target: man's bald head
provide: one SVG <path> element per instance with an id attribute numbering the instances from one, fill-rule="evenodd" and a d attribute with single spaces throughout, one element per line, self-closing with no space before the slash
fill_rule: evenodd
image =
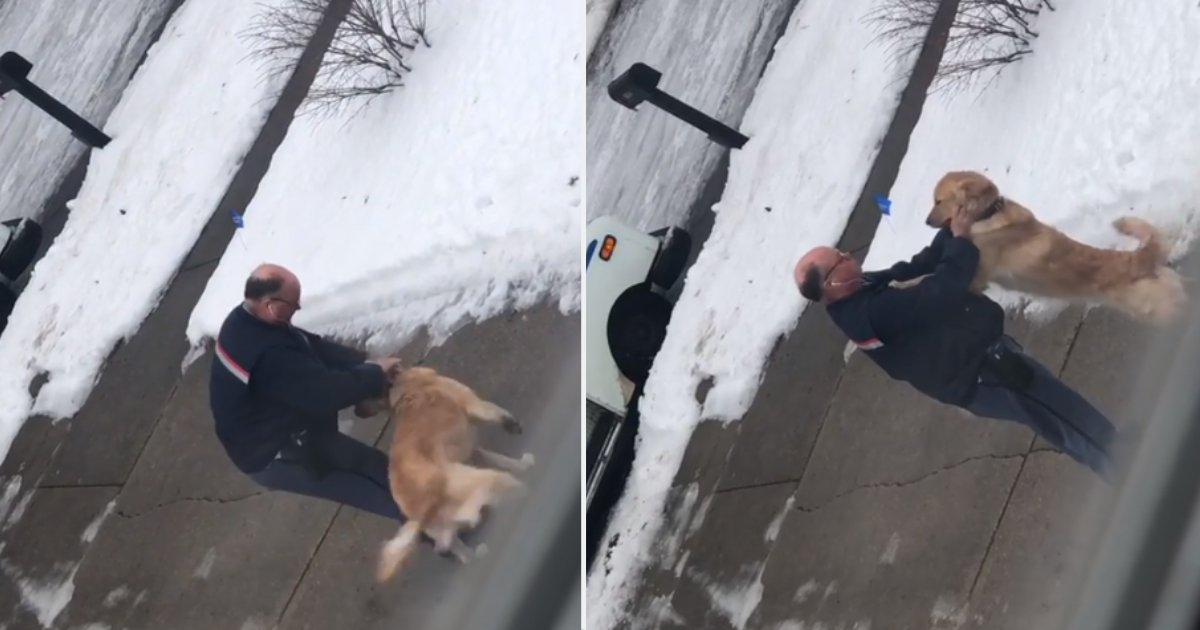
<path id="1" fill-rule="evenodd" d="M 264 263 L 255 268 L 248 277 L 245 286 L 244 297 L 248 300 L 261 300 L 278 294 L 286 284 L 299 284 L 298 280 L 293 272 L 279 265 Z"/>
<path id="2" fill-rule="evenodd" d="M 244 295 L 247 306 L 253 314 L 266 321 L 287 323 L 300 307 L 300 298 L 301 290 L 300 283 L 296 275 L 286 268 L 276 264 L 264 263 L 255 268 L 246 280 Z"/>
<path id="3" fill-rule="evenodd" d="M 801 257 L 794 268 L 794 280 L 802 296 L 810 301 L 827 302 L 837 301 L 857 291 L 861 286 L 861 266 L 850 256 L 832 247 L 820 246 L 810 250 Z"/>

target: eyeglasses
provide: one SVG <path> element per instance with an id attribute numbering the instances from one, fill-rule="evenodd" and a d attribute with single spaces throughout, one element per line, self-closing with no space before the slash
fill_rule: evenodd
<path id="1" fill-rule="evenodd" d="M 267 301 L 279 302 L 283 303 L 289 306 L 296 311 L 301 310 L 301 306 L 298 302 L 294 302 L 284 299 L 276 297 L 270 297 Z"/>

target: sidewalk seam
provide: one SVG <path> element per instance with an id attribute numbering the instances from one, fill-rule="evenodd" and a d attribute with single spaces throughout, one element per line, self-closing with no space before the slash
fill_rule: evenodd
<path id="1" fill-rule="evenodd" d="M 125 484 L 123 482 L 119 483 L 106 483 L 84 484 L 51 484 L 43 485 L 39 484 L 34 486 L 34 490 L 47 490 L 85 488 L 123 488 Z"/>
<path id="2" fill-rule="evenodd" d="M 1000 514 L 993 528 L 983 555 L 975 573 L 973 580 L 966 597 L 967 605 L 971 601 L 995 541 L 1000 527 L 1010 505 L 1024 468 L 1028 460 L 1029 450 L 1020 456 L 1021 463 L 1014 477 Z M 1031 449 L 1037 438 L 1036 434 L 1031 440 L 1027 449 Z"/>
<path id="3" fill-rule="evenodd" d="M 201 497 L 185 497 L 173 499 L 157 504 L 145 510 L 139 512 L 131 513 L 120 510 L 114 510 L 113 514 L 126 519 L 132 519 L 142 517 L 161 508 L 182 503 L 210 503 L 225 504 L 239 502 L 248 499 L 266 494 L 267 490 L 261 490 L 249 494 L 228 498 L 229 499 Z"/>
<path id="4" fill-rule="evenodd" d="M 989 460 L 1001 461 L 1027 457 L 1027 453 L 1016 453 L 1007 455 L 995 454 L 988 454 L 972 456 L 936 469 L 909 480 L 893 482 L 876 482 L 860 485 L 839 493 L 828 499 L 813 506 L 796 505 L 794 509 L 807 513 L 815 512 L 849 495 L 862 490 L 899 488 L 917 484 L 937 475 L 953 470 L 964 465 L 978 461 Z"/>
<path id="5" fill-rule="evenodd" d="M 335 510 L 320 539 L 313 549 L 300 575 L 293 586 L 285 603 L 276 619 L 273 628 L 278 629 L 290 607 L 300 586 L 303 582 L 307 575 L 315 558 L 318 554 L 342 509 L 342 505 L 339 504 Z"/>
<path id="6" fill-rule="evenodd" d="M 799 477 L 773 481 L 763 482 L 752 484 L 715 489 L 713 494 L 721 494 L 736 491 L 762 488 L 790 483 L 797 483 L 802 479 Z"/>
<path id="7" fill-rule="evenodd" d="M 1039 437 L 1035 434 L 1025 452 L 1021 457 L 1022 461 L 1014 478 L 1007 497 L 997 520 L 966 597 L 968 605 L 975 592 L 999 530 L 1009 507 L 1029 456 L 1035 452 L 1049 451 L 1058 452 L 1053 449 L 1033 449 Z M 1072 354 L 1083 326 L 1086 320 L 1086 312 L 1079 319 L 1071 335 L 1071 339 L 1061 362 L 1055 374 L 1060 379 Z"/>

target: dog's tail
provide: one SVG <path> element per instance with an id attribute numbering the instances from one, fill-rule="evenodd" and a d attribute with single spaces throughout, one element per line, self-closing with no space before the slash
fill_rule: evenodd
<path id="1" fill-rule="evenodd" d="M 1140 245 L 1135 254 L 1136 267 L 1140 276 L 1154 276 L 1159 267 L 1166 264 L 1169 252 L 1160 233 L 1153 225 L 1142 219 L 1132 216 L 1125 216 L 1114 221 L 1113 225 L 1116 230 L 1139 241 Z"/>
<path id="2" fill-rule="evenodd" d="M 383 582 L 391 578 L 401 566 L 407 562 L 418 543 L 422 527 L 421 523 L 416 520 L 410 520 L 402 526 L 394 537 L 384 544 L 377 569 L 377 578 L 379 582 Z"/>

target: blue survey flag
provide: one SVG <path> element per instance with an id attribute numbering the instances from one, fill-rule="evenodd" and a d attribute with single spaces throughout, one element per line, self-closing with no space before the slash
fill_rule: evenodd
<path id="1" fill-rule="evenodd" d="M 884 215 L 890 216 L 891 202 L 888 198 L 881 194 L 876 194 L 874 197 L 875 201 L 881 212 Z"/>

